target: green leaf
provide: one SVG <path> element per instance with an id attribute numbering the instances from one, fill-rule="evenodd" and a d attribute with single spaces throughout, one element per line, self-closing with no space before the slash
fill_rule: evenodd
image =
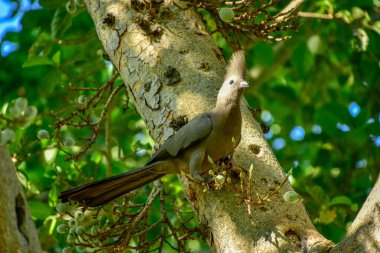
<path id="1" fill-rule="evenodd" d="M 55 9 L 61 6 L 67 2 L 66 0 L 39 0 L 39 3 L 43 8 L 48 9 Z"/>
<path id="2" fill-rule="evenodd" d="M 370 135 L 379 136 L 380 134 L 380 123 L 376 122 L 370 124 L 366 124 L 364 127 L 364 128 L 367 134 Z"/>
<path id="3" fill-rule="evenodd" d="M 323 132 L 325 132 L 331 135 L 332 135 L 337 131 L 336 124 L 337 126 L 337 121 L 333 114 L 330 112 L 326 110 L 318 110 L 314 115 L 314 120 L 316 123 L 316 124 L 320 125 L 323 130 Z"/>
<path id="4" fill-rule="evenodd" d="M 254 64 L 265 67 L 267 67 L 271 66 L 274 62 L 274 54 L 271 46 L 263 42 L 258 42 L 255 46 L 253 50 L 253 58 Z"/>
<path id="5" fill-rule="evenodd" d="M 336 196 L 338 197 L 334 197 L 329 203 L 328 206 L 339 205 L 344 205 L 351 206 L 352 204 L 352 203 L 351 199 L 346 196 Z"/>
<path id="6" fill-rule="evenodd" d="M 360 28 L 356 30 L 356 35 L 359 41 L 358 49 L 361 51 L 366 51 L 368 47 L 369 42 L 369 38 L 365 30 Z"/>
<path id="7" fill-rule="evenodd" d="M 41 78 L 41 82 L 48 84 L 43 87 L 41 86 L 38 87 L 38 90 L 41 95 L 44 95 L 51 94 L 56 86 L 62 85 L 66 79 L 65 80 L 65 76 L 61 72 L 56 69 L 51 70 L 53 71 L 47 72 L 46 72 L 44 76 Z"/>
<path id="8" fill-rule="evenodd" d="M 53 56 L 52 59 L 54 63 L 58 66 L 60 65 L 61 55 L 61 51 L 57 51 Z"/>
<path id="9" fill-rule="evenodd" d="M 351 6 L 367 7 L 373 7 L 374 3 L 374 1 L 372 0 L 353 0 L 349 1 L 349 2 Z"/>
<path id="10" fill-rule="evenodd" d="M 319 218 L 321 223 L 326 224 L 332 223 L 335 219 L 337 215 L 336 214 L 335 210 L 327 210 L 329 209 L 324 210 L 322 209 L 319 214 Z"/>
<path id="11" fill-rule="evenodd" d="M 22 66 L 24 68 L 36 66 L 47 65 L 49 65 L 53 66 L 54 64 L 54 62 L 50 59 L 44 56 L 34 56 L 27 60 L 26 60 Z"/>
<path id="12" fill-rule="evenodd" d="M 311 186 L 306 186 L 306 190 L 309 194 L 311 197 L 315 199 L 317 203 L 321 204 L 326 202 L 327 200 L 328 202 L 328 197 L 326 193 L 325 192 L 322 187 L 315 185 Z"/>
<path id="13" fill-rule="evenodd" d="M 304 76 L 310 71 L 314 64 L 314 60 L 315 58 L 313 54 L 310 51 L 306 43 L 302 43 L 294 50 L 293 55 L 291 60 L 292 64 L 295 68 L 299 75 L 303 77 Z"/>
<path id="14" fill-rule="evenodd" d="M 33 219 L 36 219 L 43 220 L 51 214 L 51 209 L 48 205 L 48 204 L 38 201 L 29 201 L 28 203 L 30 208 Z"/>
<path id="15" fill-rule="evenodd" d="M 49 197 L 49 204 L 50 206 L 55 207 L 57 204 L 58 196 L 60 191 L 57 188 L 57 184 L 53 184 L 51 190 L 50 190 L 48 195 Z"/>
<path id="16" fill-rule="evenodd" d="M 314 120 L 317 124 L 321 126 L 324 132 L 328 133 L 331 135 L 335 134 L 337 131 L 337 124 L 338 122 L 343 124 L 348 122 L 350 121 L 350 117 L 348 112 L 347 107 L 337 102 L 331 102 L 320 107 L 314 115 Z"/>
<path id="17" fill-rule="evenodd" d="M 282 86 L 277 86 L 273 88 L 272 89 L 271 94 L 270 94 L 273 99 L 281 101 L 286 104 L 292 103 L 296 103 L 299 101 L 299 97 L 296 93 L 294 87 Z"/>
<path id="18" fill-rule="evenodd" d="M 321 38 L 317 35 L 313 35 L 308 39 L 307 44 L 308 48 L 312 54 L 319 54 L 317 53 L 323 54 L 323 50 L 321 46 Z"/>
<path id="19" fill-rule="evenodd" d="M 52 32 L 52 36 L 55 38 L 59 38 L 71 27 L 72 23 L 72 19 L 70 14 L 68 14 L 65 8 L 61 8 L 57 9 L 52 20 L 51 27 Z"/>
<path id="20" fill-rule="evenodd" d="M 357 212 L 358 208 L 358 204 L 354 203 L 356 204 L 352 204 L 350 207 L 351 211 L 356 212 Z"/>

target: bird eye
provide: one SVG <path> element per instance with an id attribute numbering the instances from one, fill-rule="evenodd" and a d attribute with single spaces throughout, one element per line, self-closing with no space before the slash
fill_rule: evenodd
<path id="1" fill-rule="evenodd" d="M 235 81 L 231 79 L 229 82 L 229 83 L 231 86 L 234 82 Z"/>

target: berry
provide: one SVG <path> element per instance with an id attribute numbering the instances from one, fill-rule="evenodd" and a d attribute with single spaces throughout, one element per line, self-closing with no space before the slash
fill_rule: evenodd
<path id="1" fill-rule="evenodd" d="M 20 111 L 24 111 L 27 107 L 28 103 L 28 100 L 25 98 L 20 97 L 16 99 L 15 103 L 15 107 L 17 107 Z"/>
<path id="2" fill-rule="evenodd" d="M 69 0 L 66 4 L 66 9 L 69 14 L 73 14 L 77 11 L 77 7 L 73 1 L 71 0 Z"/>
<path id="3" fill-rule="evenodd" d="M 73 146 L 75 144 L 74 139 L 70 137 L 66 137 L 64 142 L 65 146 Z"/>
<path id="4" fill-rule="evenodd" d="M 61 224 L 57 226 L 57 229 L 58 233 L 62 234 L 66 233 L 66 232 L 68 228 L 69 227 L 65 224 Z"/>
<path id="5" fill-rule="evenodd" d="M 72 251 L 71 247 L 66 246 L 68 247 L 63 248 L 62 253 L 72 253 Z"/>
<path id="6" fill-rule="evenodd" d="M 28 106 L 24 112 L 24 117 L 30 120 L 34 119 L 37 116 L 38 112 L 37 108 L 34 106 Z"/>
<path id="7" fill-rule="evenodd" d="M 77 100 L 79 104 L 83 104 L 87 102 L 87 97 L 84 95 L 80 95 L 82 96 L 79 96 Z"/>
<path id="8" fill-rule="evenodd" d="M 229 8 L 224 7 L 219 10 L 219 15 L 222 21 L 226 22 L 228 23 L 233 21 L 234 19 L 234 12 L 233 10 Z"/>
<path id="9" fill-rule="evenodd" d="M 56 210 L 60 213 L 64 213 L 68 211 L 68 205 L 65 203 L 58 203 L 56 207 Z"/>
<path id="10" fill-rule="evenodd" d="M 215 178 L 215 182 L 216 180 L 219 184 L 223 185 L 225 181 L 225 177 L 222 175 L 217 175 Z"/>
<path id="11" fill-rule="evenodd" d="M 75 235 L 76 231 L 76 227 L 73 227 L 69 229 L 69 234 Z"/>
<path id="12" fill-rule="evenodd" d="M 50 136 L 47 130 L 43 129 L 41 130 L 39 130 L 37 134 L 38 139 L 42 140 L 45 139 L 49 139 L 50 137 Z"/>
<path id="13" fill-rule="evenodd" d="M 77 234 L 80 234 L 85 231 L 85 227 L 83 226 L 78 226 L 75 231 L 76 231 Z"/>
<path id="14" fill-rule="evenodd" d="M 71 227 L 76 227 L 78 225 L 78 221 L 74 218 L 73 218 L 68 221 L 68 225 Z"/>
<path id="15" fill-rule="evenodd" d="M 98 226 L 92 226 L 91 230 L 91 234 L 95 235 L 96 234 L 98 233 Z"/>
<path id="16" fill-rule="evenodd" d="M 85 217 L 84 213 L 81 211 L 76 211 L 74 215 L 75 219 L 78 221 L 83 221 Z"/>
<path id="17" fill-rule="evenodd" d="M 76 238 L 74 234 L 68 234 L 67 238 L 67 242 L 71 243 L 76 241 Z"/>
<path id="18" fill-rule="evenodd" d="M 7 128 L 1 132 L 0 141 L 0 145 L 8 143 L 13 141 L 15 137 L 15 135 L 14 131 L 8 128 Z"/>
<path id="19" fill-rule="evenodd" d="M 299 194 L 297 192 L 293 191 L 287 191 L 283 196 L 284 200 L 291 203 L 295 203 L 298 199 L 299 198 Z"/>

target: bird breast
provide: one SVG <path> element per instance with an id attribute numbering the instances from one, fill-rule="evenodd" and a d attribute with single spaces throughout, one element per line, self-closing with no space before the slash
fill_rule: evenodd
<path id="1" fill-rule="evenodd" d="M 235 113 L 230 113 L 225 117 L 217 117 L 219 116 L 213 118 L 213 129 L 210 135 L 207 139 L 207 154 L 215 161 L 224 158 L 228 155 L 233 152 L 234 148 L 239 144 L 241 137 L 241 118 L 240 109 Z"/>

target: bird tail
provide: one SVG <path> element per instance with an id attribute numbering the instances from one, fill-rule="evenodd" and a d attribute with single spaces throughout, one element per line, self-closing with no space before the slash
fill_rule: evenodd
<path id="1" fill-rule="evenodd" d="M 61 192 L 58 198 L 62 200 L 62 202 L 77 201 L 82 205 L 90 207 L 94 207 L 103 205 L 127 193 L 164 176 L 165 174 L 157 171 L 157 164 L 155 163 L 134 170 L 97 181 L 89 183 Z"/>

